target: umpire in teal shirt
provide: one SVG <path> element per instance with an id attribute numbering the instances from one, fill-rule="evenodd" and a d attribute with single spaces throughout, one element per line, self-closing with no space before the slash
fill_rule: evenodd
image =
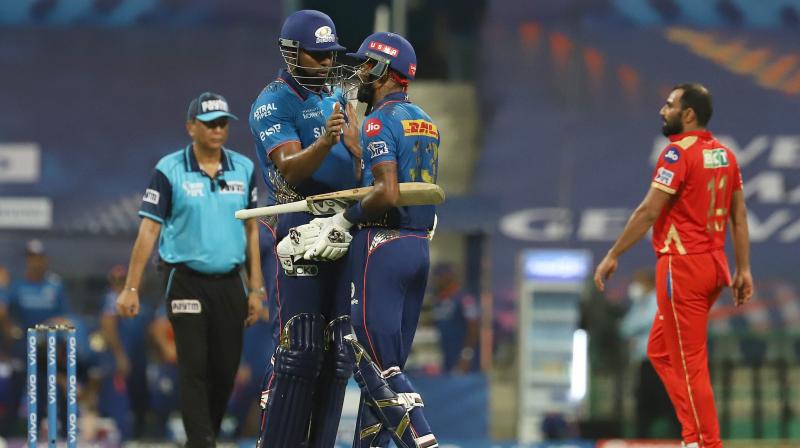
<path id="1" fill-rule="evenodd" d="M 117 310 L 121 316 L 135 316 L 139 310 L 138 288 L 155 241 L 159 241 L 159 265 L 163 278 L 167 313 L 174 330 L 178 361 L 182 417 L 187 437 L 187 447 L 214 447 L 233 384 L 241 353 L 244 327 L 257 320 L 265 290 L 261 271 L 257 223 L 252 219 L 243 222 L 234 218 L 235 210 L 255 207 L 257 196 L 253 163 L 246 157 L 223 146 L 228 136 L 228 121 L 237 118 L 229 112 L 228 104 L 222 96 L 207 91 L 190 103 L 185 127 L 193 143 L 162 158 L 156 166 L 139 211 L 142 220 L 132 252 L 124 290 L 117 299 Z"/>

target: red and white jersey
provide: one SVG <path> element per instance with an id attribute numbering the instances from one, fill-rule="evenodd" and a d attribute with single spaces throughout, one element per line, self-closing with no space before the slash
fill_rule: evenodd
<path id="1" fill-rule="evenodd" d="M 692 131 L 670 136 L 670 143 L 660 154 L 653 176 L 651 186 L 674 196 L 673 200 L 663 209 L 653 228 L 653 246 L 658 255 L 666 254 L 679 255 L 701 253 L 724 249 L 725 235 L 733 192 L 741 190 L 743 182 L 737 161 L 732 151 L 724 146 L 707 131 Z"/>

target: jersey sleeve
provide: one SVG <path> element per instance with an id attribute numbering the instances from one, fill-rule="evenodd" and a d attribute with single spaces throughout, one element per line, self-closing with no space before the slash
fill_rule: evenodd
<path id="1" fill-rule="evenodd" d="M 300 141 L 299 133 L 295 124 L 288 104 L 279 102 L 278 97 L 271 93 L 266 93 L 253 104 L 249 120 L 252 135 L 263 148 L 267 155 L 278 146 L 291 141 Z"/>
<path id="2" fill-rule="evenodd" d="M 670 145 L 664 149 L 658 159 L 653 175 L 651 186 L 669 194 L 676 194 L 684 182 L 686 173 L 686 156 L 678 146 Z"/>
<path id="3" fill-rule="evenodd" d="M 363 157 L 369 158 L 372 168 L 381 163 L 390 162 L 397 162 L 397 144 L 390 129 L 389 129 L 385 120 L 382 120 L 380 115 L 365 120 L 363 125 L 364 145 L 364 150 Z"/>
<path id="4" fill-rule="evenodd" d="M 142 204 L 139 211 L 139 215 L 143 217 L 147 217 L 163 224 L 165 220 L 169 217 L 171 211 L 172 187 L 171 183 L 167 177 L 160 169 L 156 169 L 153 174 L 149 185 L 142 199 Z"/>

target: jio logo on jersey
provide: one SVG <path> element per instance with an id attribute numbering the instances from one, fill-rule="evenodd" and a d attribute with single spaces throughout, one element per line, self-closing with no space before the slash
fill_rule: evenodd
<path id="1" fill-rule="evenodd" d="M 373 137 L 379 134 L 382 128 L 382 124 L 380 120 L 375 118 L 367 120 L 364 126 L 364 130 L 365 134 L 369 137 Z"/>
<path id="2" fill-rule="evenodd" d="M 679 160 L 680 156 L 679 152 L 677 149 L 673 148 L 669 148 L 669 149 L 664 156 L 665 162 L 670 164 L 675 163 Z"/>

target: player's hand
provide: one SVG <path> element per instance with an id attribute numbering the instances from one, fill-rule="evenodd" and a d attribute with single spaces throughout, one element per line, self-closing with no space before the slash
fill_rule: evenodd
<path id="1" fill-rule="evenodd" d="M 245 320 L 245 326 L 248 327 L 252 325 L 257 322 L 262 312 L 263 304 L 262 306 L 263 294 L 258 291 L 251 291 L 248 295 L 248 311 L 247 316 Z"/>
<path id="2" fill-rule="evenodd" d="M 320 232 L 320 227 L 312 222 L 311 223 L 291 228 L 288 235 L 283 238 L 277 245 L 277 252 L 279 257 L 284 257 L 291 256 L 293 261 L 299 260 L 306 251 L 311 248 Z"/>
<path id="3" fill-rule="evenodd" d="M 140 308 L 140 304 L 138 292 L 127 288 L 119 295 L 116 302 L 116 308 L 119 315 L 123 317 L 134 317 L 138 315 Z"/>
<path id="4" fill-rule="evenodd" d="M 609 279 L 617 269 L 618 265 L 618 261 L 616 257 L 612 256 L 611 254 L 607 254 L 597 267 L 594 276 L 594 282 L 598 290 L 604 291 L 605 286 L 604 284 L 605 280 Z"/>
<path id="5" fill-rule="evenodd" d="M 318 218 L 310 222 L 320 227 L 320 232 L 313 246 L 306 251 L 303 257 L 304 259 L 325 260 L 332 261 L 337 260 L 346 254 L 352 239 L 349 230 L 352 225 L 341 212 L 329 218 Z"/>
<path id="6" fill-rule="evenodd" d="M 749 269 L 740 270 L 738 268 L 733 279 L 732 289 L 734 301 L 736 306 L 740 306 L 746 304 L 751 300 L 753 293 L 753 282 L 752 275 Z"/>
<path id="7" fill-rule="evenodd" d="M 362 148 L 360 142 L 360 124 L 355 109 L 349 101 L 346 107 L 347 124 L 343 127 L 343 135 L 344 143 L 349 152 L 356 158 L 361 159 L 362 155 Z"/>
<path id="8" fill-rule="evenodd" d="M 325 132 L 319 139 L 329 146 L 332 146 L 339 142 L 342 131 L 345 125 L 345 118 L 343 113 L 341 110 L 341 105 L 337 102 L 334 106 L 333 111 L 326 121 L 325 126 Z"/>

